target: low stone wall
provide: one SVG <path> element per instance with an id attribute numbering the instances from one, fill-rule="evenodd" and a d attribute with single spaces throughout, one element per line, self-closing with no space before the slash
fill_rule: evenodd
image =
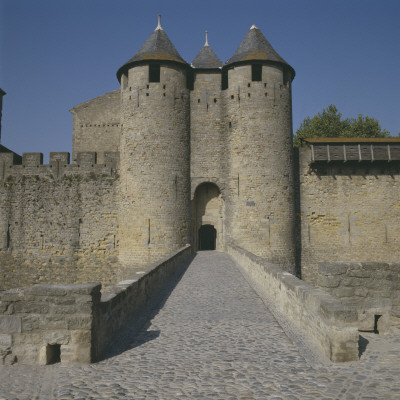
<path id="1" fill-rule="evenodd" d="M 71 363 L 88 363 L 100 359 L 107 350 L 116 333 L 124 327 L 128 321 L 131 321 L 146 304 L 174 274 L 180 272 L 191 257 L 191 247 L 188 245 L 166 258 L 143 269 L 138 278 L 122 282 L 111 288 L 112 292 L 101 295 L 101 284 L 54 285 L 37 285 L 26 288 L 18 288 L 0 292 L 0 364 L 11 364 L 18 362 L 25 364 L 49 364 L 54 362 Z"/>
<path id="2" fill-rule="evenodd" d="M 100 301 L 100 284 L 78 284 L 74 285 L 38 285 L 26 288 L 13 289 L 0 292 L 0 363 L 12 364 L 18 361 L 25 364 L 47 364 L 59 361 L 66 363 L 88 363 L 92 361 L 93 323 L 96 308 Z"/>
<path id="3" fill-rule="evenodd" d="M 400 318 L 400 263 L 364 262 L 359 263 L 320 263 L 318 267 L 318 272 L 317 284 L 337 298 L 344 304 L 348 305 L 356 309 L 358 313 L 358 324 L 359 330 L 374 330 L 383 333 L 389 329 L 391 317 Z"/>
<path id="4" fill-rule="evenodd" d="M 107 351 L 116 333 L 122 329 L 128 322 L 134 320 L 145 306 L 148 301 L 155 296 L 160 289 L 176 274 L 182 272 L 187 263 L 191 258 L 192 253 L 190 244 L 164 259 L 150 265 L 142 268 L 141 272 L 137 273 L 138 277 L 128 280 L 123 281 L 111 288 L 111 291 L 102 295 L 101 302 L 97 311 L 95 327 L 96 337 L 95 347 L 96 359 L 100 359 Z"/>
<path id="5" fill-rule="evenodd" d="M 325 355 L 335 362 L 341 362 L 358 360 L 358 346 L 357 313 L 341 303 L 331 295 L 304 282 L 287 272 L 282 271 L 279 267 L 270 264 L 261 258 L 235 245 L 228 245 L 227 249 L 253 283 L 262 297 L 263 293 L 273 300 L 277 309 L 281 312 L 298 327 L 299 331 L 313 341 Z"/>

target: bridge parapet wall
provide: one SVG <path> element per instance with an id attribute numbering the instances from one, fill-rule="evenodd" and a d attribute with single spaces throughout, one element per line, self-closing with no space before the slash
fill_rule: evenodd
<path id="1" fill-rule="evenodd" d="M 10 176 L 18 176 L 35 175 L 42 176 L 46 175 L 60 178 L 65 175 L 84 174 L 92 173 L 109 175 L 119 168 L 119 152 L 104 152 L 101 157 L 104 163 L 97 164 L 98 154 L 95 152 L 81 152 L 77 154 L 77 163 L 70 164 L 70 152 L 50 152 L 50 164 L 43 164 L 43 153 L 23 153 L 22 160 L 13 153 L 0 153 L 0 180 L 5 180 Z"/>
<path id="2" fill-rule="evenodd" d="M 191 247 L 188 245 L 165 258 L 143 269 L 133 279 L 123 281 L 109 288 L 109 292 L 100 294 L 101 285 L 96 283 L 67 285 L 36 285 L 29 287 L 0 291 L 0 364 L 12 364 L 16 362 L 24 364 L 49 364 L 55 362 L 60 362 L 65 364 L 88 363 L 98 360 L 105 354 L 118 332 L 125 327 L 128 322 L 133 320 L 140 329 L 141 312 L 151 300 L 155 298 L 162 286 L 183 269 L 191 257 Z"/>
<path id="3" fill-rule="evenodd" d="M 78 363 L 88 363 L 92 361 L 93 324 L 95 311 L 99 306 L 101 284 L 51 285 L 43 285 L 13 289 L 6 291 L 0 291 L 0 363 L 12 364 L 18 362 L 25 364 L 48 364 L 60 361 L 65 364 Z"/>
<path id="4" fill-rule="evenodd" d="M 272 301 L 279 312 L 283 313 L 299 330 L 300 334 L 309 338 L 332 362 L 341 362 L 358 360 L 358 346 L 357 313 L 341 303 L 331 295 L 308 284 L 276 266 L 235 245 L 229 244 L 226 251 L 232 256 L 250 279 L 261 297 L 266 297 Z"/>
<path id="5" fill-rule="evenodd" d="M 141 327 L 142 312 L 148 303 L 155 298 L 162 287 L 175 275 L 181 273 L 191 258 L 192 250 L 190 244 L 164 258 L 146 267 L 144 267 L 130 279 L 122 281 L 108 290 L 108 292 L 103 294 L 97 316 L 95 328 L 96 336 L 95 348 L 96 358 L 99 359 L 104 356 L 118 332 L 125 327 L 129 321 L 134 321 L 137 329 Z"/>

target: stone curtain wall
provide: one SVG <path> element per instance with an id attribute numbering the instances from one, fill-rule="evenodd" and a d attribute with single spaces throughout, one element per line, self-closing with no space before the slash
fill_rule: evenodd
<path id="1" fill-rule="evenodd" d="M 341 362 L 358 360 L 358 343 L 357 316 L 356 312 L 341 303 L 331 295 L 304 282 L 289 273 L 257 256 L 233 245 L 228 245 L 227 250 L 233 257 L 249 278 L 260 296 L 264 296 L 273 301 L 275 307 L 297 326 L 300 332 L 312 341 L 320 350 L 325 355 L 335 362 Z"/>
<path id="2" fill-rule="evenodd" d="M 41 165 L 42 157 L 40 153 L 25 153 L 23 157 L 22 165 L 11 165 L 8 154 L 0 154 L 3 169 L 0 173 L 0 239 L 0 289 L 5 289 L 41 283 L 81 283 L 97 281 L 107 285 L 118 281 L 117 195 L 118 179 L 115 168 L 118 160 L 117 154 L 111 153 L 106 154 L 107 164 L 94 164 L 95 153 L 79 153 L 78 158 L 79 164 L 68 165 L 68 153 L 51 153 L 49 165 Z"/>
<path id="3" fill-rule="evenodd" d="M 73 107 L 70 111 L 73 115 L 73 151 L 72 158 L 74 162 L 77 160 L 77 154 L 80 152 L 94 151 L 98 153 L 98 163 L 104 163 L 104 152 L 115 152 L 119 151 L 119 147 L 121 126 L 121 90 L 116 90 L 80 104 Z"/>
<path id="4" fill-rule="evenodd" d="M 301 229 L 301 242 L 302 254 L 301 258 L 302 278 L 308 282 L 315 283 L 318 275 L 318 262 L 366 262 L 370 261 L 383 262 L 398 262 L 400 258 L 400 168 L 399 162 L 346 162 L 338 162 L 311 164 L 311 150 L 304 146 L 300 151 L 300 173 Z"/>
<path id="5" fill-rule="evenodd" d="M 319 286 L 339 299 L 342 303 L 350 306 L 356 309 L 358 313 L 358 322 L 360 330 L 372 330 L 376 329 L 381 333 L 387 331 L 390 326 L 390 316 L 400 318 L 400 263 L 380 263 L 368 262 L 366 263 L 320 263 L 319 266 L 317 282 Z M 375 315 L 382 316 L 375 322 Z"/>
<path id="6" fill-rule="evenodd" d="M 59 361 L 63 363 L 88 363 L 92 361 L 93 326 L 95 310 L 100 300 L 100 285 L 92 284 L 82 285 L 39 285 L 27 288 L 14 289 L 7 291 L 0 291 L 0 363 L 12 364 L 16 362 L 27 364 L 47 364 Z"/>
<path id="7" fill-rule="evenodd" d="M 149 301 L 157 300 L 157 292 L 177 274 L 181 273 L 191 258 L 191 247 L 188 245 L 164 259 L 145 268 L 129 280 L 120 282 L 100 297 L 101 284 L 55 285 L 38 285 L 27 288 L 18 288 L 0 292 L 0 363 L 12 364 L 16 362 L 27 364 L 49 364 L 53 362 L 70 363 L 88 363 L 98 360 L 106 353 L 118 332 L 130 321 L 136 321 L 140 325 L 139 314 Z"/>

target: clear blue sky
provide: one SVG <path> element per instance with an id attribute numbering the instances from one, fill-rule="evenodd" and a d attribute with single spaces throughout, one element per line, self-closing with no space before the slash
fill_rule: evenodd
<path id="1" fill-rule="evenodd" d="M 355 117 L 360 113 L 378 118 L 382 126 L 396 136 L 400 130 L 400 0 L 197 0 L 0 0 L 0 87 L 8 93 L 4 98 L 2 133 L 2 144 L 19 153 L 38 151 L 43 152 L 46 160 L 50 151 L 71 151 L 72 133 L 72 115 L 67 111 L 75 105 L 117 88 L 116 70 L 126 61 L 133 56 L 157 25 L 157 14 L 162 13 L 162 26 L 182 57 L 190 63 L 204 43 L 204 31 L 208 29 L 210 45 L 223 62 L 231 57 L 252 24 L 258 26 L 275 49 L 296 71 L 293 87 L 293 127 L 295 131 L 306 116 L 312 116 L 330 104 L 335 104 L 345 117 Z"/>

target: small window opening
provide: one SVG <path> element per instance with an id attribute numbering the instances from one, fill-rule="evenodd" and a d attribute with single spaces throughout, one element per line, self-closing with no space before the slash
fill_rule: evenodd
<path id="1" fill-rule="evenodd" d="M 378 323 L 379 319 L 383 316 L 381 315 L 375 315 L 374 318 L 374 332 L 375 334 L 379 334 Z"/>
<path id="2" fill-rule="evenodd" d="M 215 97 L 214 99 L 214 103 L 217 103 L 217 99 Z"/>
<path id="3" fill-rule="evenodd" d="M 248 97 L 251 97 L 251 95 L 252 94 L 248 93 Z"/>
<path id="4" fill-rule="evenodd" d="M 264 83 L 264 88 L 266 88 L 267 87 L 267 83 Z"/>
<path id="5" fill-rule="evenodd" d="M 224 90 L 228 88 L 228 72 L 225 70 L 222 71 L 221 80 L 221 86 L 222 90 Z"/>
<path id="6" fill-rule="evenodd" d="M 163 85 L 163 89 L 166 89 L 166 85 Z"/>
<path id="7" fill-rule="evenodd" d="M 234 95 L 231 95 L 231 99 L 234 99 Z"/>
<path id="8" fill-rule="evenodd" d="M 232 123 L 233 122 L 229 121 L 229 128 L 232 128 Z"/>
<path id="9" fill-rule="evenodd" d="M 261 81 L 262 79 L 262 64 L 252 64 L 252 81 Z"/>
<path id="10" fill-rule="evenodd" d="M 158 64 L 150 64 L 149 67 L 149 82 L 160 82 L 160 65 Z"/>
<path id="11" fill-rule="evenodd" d="M 149 96 L 149 93 L 146 93 L 146 96 Z"/>
<path id="12" fill-rule="evenodd" d="M 198 99 L 198 103 L 200 103 L 200 99 Z"/>
<path id="13" fill-rule="evenodd" d="M 146 85 L 146 88 L 149 89 L 149 85 Z"/>
<path id="14" fill-rule="evenodd" d="M 248 87 L 251 87 L 251 83 L 248 83 Z"/>
<path id="15" fill-rule="evenodd" d="M 55 344 L 51 345 L 49 343 L 46 347 L 46 365 L 53 364 L 61 362 L 61 345 L 59 344 Z"/>
<path id="16" fill-rule="evenodd" d="M 10 246 L 11 237 L 10 232 L 10 224 L 8 224 L 7 234 L 6 239 L 6 248 L 9 248 Z"/>
<path id="17" fill-rule="evenodd" d="M 165 91 L 163 94 L 164 98 L 166 95 Z"/>

